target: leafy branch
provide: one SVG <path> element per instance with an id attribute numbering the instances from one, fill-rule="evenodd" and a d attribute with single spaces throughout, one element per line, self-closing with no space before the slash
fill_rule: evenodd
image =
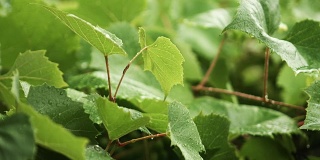
<path id="1" fill-rule="evenodd" d="M 223 46 L 225 42 L 226 36 L 226 34 L 223 39 L 221 41 L 216 55 L 213 59 L 205 75 L 201 81 L 197 86 L 193 86 L 192 89 L 195 91 L 205 91 L 221 93 L 226 94 L 233 95 L 244 98 L 269 104 L 280 106 L 282 106 L 295 109 L 302 111 L 305 113 L 305 109 L 304 107 L 290 104 L 287 104 L 283 102 L 277 101 L 270 99 L 268 99 L 267 87 L 268 79 L 269 57 L 270 53 L 270 50 L 267 46 L 265 53 L 265 60 L 263 90 L 263 96 L 261 97 L 244 93 L 235 91 L 230 91 L 225 89 L 210 87 L 206 87 L 204 86 L 205 84 L 208 80 L 222 51 Z"/>

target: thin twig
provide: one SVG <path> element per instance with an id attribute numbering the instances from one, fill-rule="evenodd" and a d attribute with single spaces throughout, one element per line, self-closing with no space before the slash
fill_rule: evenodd
<path id="1" fill-rule="evenodd" d="M 109 100 L 113 102 L 114 102 L 114 97 L 112 97 L 111 81 L 110 74 L 109 65 L 108 56 L 105 56 L 106 70 L 107 70 L 108 84 L 109 96 Z"/>
<path id="2" fill-rule="evenodd" d="M 201 87 L 200 88 L 206 84 L 216 64 L 218 59 L 219 59 L 220 53 L 221 55 L 222 47 L 223 47 L 227 36 L 226 35 L 225 33 L 224 36 L 220 43 L 216 56 L 214 57 L 210 65 L 210 66 L 207 71 L 201 82 L 199 83 L 197 87 Z"/>
<path id="3" fill-rule="evenodd" d="M 277 101 L 269 99 L 265 99 L 262 97 L 257 96 L 244 93 L 235 91 L 230 91 L 225 89 L 209 87 L 203 87 L 199 88 L 197 87 L 193 87 L 194 90 L 199 91 L 207 91 L 221 93 L 226 94 L 233 95 L 244 98 L 262 102 L 274 105 L 277 105 L 286 107 L 295 109 L 300 110 L 305 112 L 305 108 L 301 106 L 298 106 L 284 103 L 284 102 Z"/>
<path id="4" fill-rule="evenodd" d="M 113 147 L 109 153 L 111 156 L 112 156 L 118 146 L 117 145 L 113 145 Z"/>
<path id="5" fill-rule="evenodd" d="M 111 145 L 113 141 L 109 140 L 109 141 L 105 149 L 105 151 L 108 151 L 109 150 Z"/>
<path id="6" fill-rule="evenodd" d="M 262 101 L 265 102 L 268 100 L 268 93 L 267 86 L 268 80 L 268 76 L 269 62 L 270 50 L 267 46 L 266 49 L 265 54 L 265 58 L 264 73 L 264 87 L 263 96 L 262 96 L 264 100 Z"/>
<path id="7" fill-rule="evenodd" d="M 158 134 L 146 136 L 130 140 L 122 143 L 118 140 L 118 145 L 121 147 L 125 146 L 132 143 L 136 143 L 135 142 L 147 139 L 151 139 L 159 137 L 163 137 L 167 135 L 166 133 L 160 133 L 162 134 Z"/>
<path id="8" fill-rule="evenodd" d="M 126 66 L 123 71 L 123 73 L 120 79 L 118 84 L 114 95 L 113 98 L 116 99 L 117 94 L 123 79 L 127 71 L 128 70 L 132 63 L 143 51 L 147 49 L 147 47 L 145 47 L 141 49 L 129 62 Z"/>

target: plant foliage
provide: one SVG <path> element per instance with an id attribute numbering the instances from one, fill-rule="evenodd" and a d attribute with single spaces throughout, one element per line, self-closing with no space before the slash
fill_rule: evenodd
<path id="1" fill-rule="evenodd" d="M 65 1 L 61 0 L 0 0 L 0 159 L 64 159 L 87 160 L 114 159 L 184 159 L 188 160 L 203 159 L 318 159 L 320 128 L 319 102 L 320 34 L 319 20 L 320 6 L 319 2 L 279 0 L 179 0 L 98 0 L 94 1 L 80 0 Z"/>

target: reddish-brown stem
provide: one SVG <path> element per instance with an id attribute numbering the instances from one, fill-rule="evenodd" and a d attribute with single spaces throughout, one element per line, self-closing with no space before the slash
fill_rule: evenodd
<path id="1" fill-rule="evenodd" d="M 132 143 L 136 143 L 135 142 L 147 139 L 151 139 L 159 137 L 163 137 L 167 135 L 166 133 L 159 133 L 161 134 L 150 135 L 134 139 L 124 142 L 123 143 L 118 140 L 118 145 L 121 147 L 125 146 Z"/>
<path id="2" fill-rule="evenodd" d="M 225 42 L 226 36 L 226 34 L 224 34 L 224 36 L 221 42 L 220 43 L 216 56 L 215 56 L 210 65 L 210 66 L 207 71 L 201 82 L 199 83 L 197 87 L 201 87 L 204 86 L 207 82 L 217 62 L 217 60 L 218 60 L 222 50 L 222 48 Z"/>
<path id="3" fill-rule="evenodd" d="M 109 65 L 108 56 L 105 56 L 106 69 L 107 71 L 108 83 L 109 97 L 109 101 L 115 102 L 113 101 L 115 100 L 114 97 L 112 95 L 111 81 L 110 74 Z"/>
<path id="4" fill-rule="evenodd" d="M 303 111 L 304 112 L 305 112 L 305 108 L 301 106 L 299 106 L 288 104 L 282 102 L 269 99 L 266 99 L 262 97 L 257 96 L 244 93 L 235 91 L 230 91 L 225 89 L 209 87 L 200 87 L 202 88 L 197 87 L 193 87 L 194 90 L 199 91 L 205 91 L 221 93 L 226 94 L 233 95 L 244 98 L 249 99 L 256 101 L 260 101 L 266 103 L 274 105 L 277 105 L 291 108 Z"/>
<path id="5" fill-rule="evenodd" d="M 123 73 L 120 79 L 116 89 L 115 93 L 113 97 L 115 99 L 116 97 L 121 84 L 126 73 L 132 63 L 143 51 L 147 49 L 147 47 L 145 47 L 141 49 L 129 62 L 126 66 L 123 71 Z"/>
<path id="6" fill-rule="evenodd" d="M 263 98 L 263 102 L 266 102 L 268 99 L 267 82 L 268 84 L 268 74 L 269 62 L 270 50 L 267 46 L 265 53 L 265 57 L 264 72 L 264 83 Z"/>

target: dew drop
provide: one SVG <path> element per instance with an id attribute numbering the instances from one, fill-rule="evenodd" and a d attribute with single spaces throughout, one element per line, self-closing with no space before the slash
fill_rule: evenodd
<path id="1" fill-rule="evenodd" d="M 93 148 L 97 151 L 101 151 L 101 149 L 99 145 L 94 145 Z"/>

